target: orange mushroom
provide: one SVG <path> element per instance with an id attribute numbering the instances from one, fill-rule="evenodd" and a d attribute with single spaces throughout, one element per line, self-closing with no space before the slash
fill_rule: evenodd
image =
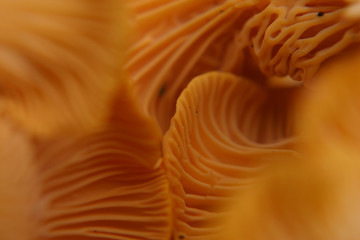
<path id="1" fill-rule="evenodd" d="M 359 56 L 345 55 L 350 60 L 338 61 L 334 71 L 326 74 L 333 57 L 359 41 L 358 17 L 353 10 L 359 7 L 351 1 L 339 0 L 262 1 L 258 0 L 202 0 L 196 1 L 135 0 L 125 3 L 134 13 L 136 31 L 135 40 L 128 53 L 124 69 L 131 75 L 132 83 L 122 79 L 121 68 L 125 12 L 120 1 L 63 0 L 52 4 L 43 0 L 0 0 L 0 85 L 0 113 L 5 118 L 0 121 L 0 139 L 4 144 L 0 149 L 0 200 L 7 204 L 0 207 L 1 218 L 0 239 L 8 240 L 19 239 L 77 240 L 98 239 L 216 239 L 228 214 L 226 207 L 236 201 L 235 214 L 224 239 L 305 239 L 357 239 L 359 235 L 352 224 L 357 222 L 347 204 L 355 205 L 357 184 L 358 132 L 353 130 L 358 121 L 357 81 L 347 81 L 353 88 L 345 87 L 339 80 L 340 71 L 346 70 L 346 79 L 359 78 Z M 291 84 L 293 78 L 307 82 L 315 77 L 329 82 L 320 88 L 322 93 L 302 102 L 305 116 L 298 118 L 298 105 L 294 103 L 302 87 Z M 299 142 L 295 125 L 306 130 Z M 343 105 L 335 101 L 345 98 L 342 118 L 336 116 Z M 347 163 L 344 169 L 338 160 L 343 157 Z M 258 180 L 264 172 L 270 172 L 268 178 Z M 301 164 L 299 151 L 306 156 Z M 313 141 L 321 143 L 319 148 L 314 147 Z M 337 99 L 331 95 L 338 90 Z M 256 230 L 261 222 L 261 232 Z"/>
<path id="2" fill-rule="evenodd" d="M 0 111 L 30 132 L 40 136 L 49 136 L 55 133 L 71 132 L 96 127 L 108 114 L 108 104 L 114 93 L 115 87 L 120 77 L 120 66 L 124 53 L 125 36 L 127 32 L 126 13 L 120 1 L 113 0 L 107 1 L 96 1 L 82 0 L 49 2 L 45 0 L 16 0 L 12 1 L 0 0 L 0 84 L 1 92 Z"/>

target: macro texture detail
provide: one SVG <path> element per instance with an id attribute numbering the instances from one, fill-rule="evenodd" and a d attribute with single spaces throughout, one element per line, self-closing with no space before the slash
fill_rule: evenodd
<path id="1" fill-rule="evenodd" d="M 125 70 L 131 75 L 139 98 L 145 112 L 156 117 L 160 128 L 164 131 L 168 128 L 171 117 L 175 111 L 175 103 L 181 92 L 194 77 L 210 71 L 222 71 L 248 77 L 253 81 L 266 82 L 268 78 L 288 76 L 295 80 L 309 82 L 322 63 L 348 47 L 359 42 L 359 35 L 358 18 L 345 18 L 347 9 L 351 7 L 351 3 L 341 0 L 322 1 L 318 0 L 282 1 L 230 0 L 216 1 L 208 0 L 196 1 L 178 0 L 176 1 L 133 1 L 128 5 L 133 11 L 136 32 L 135 41 L 130 48 L 125 66 Z"/>
<path id="2" fill-rule="evenodd" d="M 226 202 L 230 200 L 233 193 L 240 188 L 246 188 L 255 181 L 257 176 L 269 163 L 273 163 L 279 159 L 296 160 L 299 156 L 292 148 L 295 140 L 291 138 L 294 125 L 292 115 L 291 94 L 283 94 L 282 99 L 274 103 L 268 102 L 267 97 L 272 97 L 272 93 L 267 92 L 248 80 L 228 74 L 213 72 L 195 78 L 184 91 L 177 102 L 177 110 L 171 122 L 170 127 L 163 140 L 163 153 L 172 192 L 175 219 L 174 226 L 175 236 L 183 235 L 191 239 L 210 239 L 216 233 L 221 222 L 222 206 L 226 206 Z"/>
<path id="3" fill-rule="evenodd" d="M 360 204 L 360 126 L 360 0 L 57 0 L 0 0 L 0 240 L 359 240 Z"/>

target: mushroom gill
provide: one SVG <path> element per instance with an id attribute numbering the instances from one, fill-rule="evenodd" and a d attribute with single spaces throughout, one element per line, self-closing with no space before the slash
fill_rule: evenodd
<path id="1" fill-rule="evenodd" d="M 0 0 L 0 111 L 10 117 L 17 123 L 36 135 L 45 136 L 66 131 L 81 130 L 96 126 L 108 113 L 107 105 L 114 92 L 114 88 L 120 76 L 120 64 L 124 55 L 123 51 L 125 42 L 124 37 L 127 31 L 124 6 L 120 1 L 113 0 L 105 1 L 77 0 L 52 1 L 42 0 Z"/>
<path id="2" fill-rule="evenodd" d="M 2 142 L 0 149 L 1 167 L 0 183 L 1 189 L 0 199 L 4 204 L 0 209 L 2 225 L 0 239 L 5 240 L 21 239 L 26 240 L 66 240 L 145 239 L 156 239 L 161 240 L 170 239 L 172 219 L 169 185 L 161 159 L 161 135 L 152 119 L 144 116 L 136 102 L 131 87 L 123 82 L 113 110 L 115 113 L 110 122 L 95 130 L 82 135 L 72 134 L 51 136 L 46 139 L 33 137 L 23 140 L 16 131 L 3 130 L 0 135 Z"/>
<path id="3" fill-rule="evenodd" d="M 156 117 L 163 132 L 168 128 L 171 116 L 175 113 L 175 101 L 192 78 L 209 71 L 224 69 L 228 67 L 228 62 L 234 59 L 233 54 L 240 52 L 233 43 L 236 29 L 241 28 L 249 17 L 259 11 L 263 4 L 259 1 L 248 0 L 244 1 L 232 1 L 222 0 L 218 1 L 208 0 L 190 1 L 186 0 L 166 1 L 148 0 L 150 1 L 132 1 L 128 3 L 134 14 L 135 33 L 134 42 L 129 51 L 125 67 L 132 77 L 140 100 L 146 112 Z"/>
<path id="4" fill-rule="evenodd" d="M 110 126 L 100 132 L 88 135 L 81 139 L 58 139 L 41 146 L 37 155 L 39 174 L 42 183 L 41 200 L 44 207 L 41 217 L 37 239 L 56 240 L 65 239 L 70 240 L 115 239 L 156 239 L 160 240 L 169 239 L 171 231 L 171 210 L 168 181 L 161 163 L 159 144 L 154 138 L 141 131 L 140 126 L 136 129 L 127 126 L 128 130 Z"/>
<path id="5" fill-rule="evenodd" d="M 294 79 L 305 81 L 309 81 L 322 63 L 350 45 L 359 41 L 359 29 L 356 25 L 358 18 L 344 18 L 344 12 L 354 4 L 344 0 L 315 1 L 311 0 L 290 1 L 274 0 L 259 1 L 253 0 L 229 0 L 215 1 L 211 0 L 191 1 L 184 0 L 166 1 L 146 0 L 148 1 L 132 1 L 128 4 L 134 13 L 134 22 L 136 35 L 132 46 L 129 51 L 125 68 L 132 77 L 145 112 L 156 117 L 160 127 L 164 132 L 168 128 L 171 117 L 175 111 L 175 101 L 192 78 L 210 71 L 221 71 L 230 72 L 240 76 L 245 76 L 259 82 L 263 82 L 269 77 L 277 76 L 282 77 L 288 75 Z"/>
<path id="6" fill-rule="evenodd" d="M 264 88 L 246 79 L 237 77 L 228 73 L 212 72 L 194 78 L 178 99 L 176 113 L 171 121 L 170 127 L 163 139 L 163 156 L 171 188 L 174 216 L 174 237 L 194 239 L 212 239 L 220 226 L 223 213 L 221 209 L 231 200 L 231 196 L 236 190 L 246 188 L 254 182 L 259 174 L 269 165 L 280 160 L 293 160 L 298 158 L 298 154 L 293 150 L 294 138 L 293 99 L 296 94 L 296 89 L 289 88 L 279 89 L 272 89 Z"/>
<path id="7" fill-rule="evenodd" d="M 110 122 L 98 130 L 80 137 L 63 136 L 44 141 L 38 141 L 37 148 L 36 162 L 42 185 L 41 191 L 44 208 L 40 222 L 40 227 L 38 239 L 50 239 L 55 240 L 66 239 L 70 240 L 103 239 L 169 239 L 171 231 L 172 217 L 169 190 L 169 184 L 167 180 L 161 158 L 161 135 L 152 119 L 144 116 L 136 102 L 131 86 L 124 81 L 120 86 L 113 110 L 114 114 Z"/>
<path id="8" fill-rule="evenodd" d="M 353 6 L 345 1 L 334 0 L 326 1 L 317 0 L 317 1 L 310 0 L 290 1 L 277 0 L 271 2 L 263 11 L 258 14 L 253 16 L 247 21 L 237 37 L 237 42 L 243 46 L 241 48 L 248 46 L 244 39 L 248 39 L 251 44 L 251 53 L 263 73 L 267 76 L 284 76 L 288 75 L 297 80 L 309 81 L 318 70 L 323 62 L 355 43 L 359 43 L 359 31 L 357 19 L 344 19 L 345 12 Z"/>

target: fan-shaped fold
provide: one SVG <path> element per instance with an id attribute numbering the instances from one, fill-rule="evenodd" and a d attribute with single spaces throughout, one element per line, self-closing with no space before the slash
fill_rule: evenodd
<path id="1" fill-rule="evenodd" d="M 104 1 L 80 0 L 68 0 L 52 2 L 44 0 L 17 0 L 11 1 L 1 0 L 0 5 L 0 81 L 1 93 L 0 110 L 33 133 L 43 136 L 48 136 L 55 132 L 72 131 L 96 126 L 108 113 L 108 103 L 113 94 L 115 85 L 120 76 L 120 65 L 122 61 L 125 39 L 127 29 L 125 21 L 126 12 L 121 1 L 114 0 Z"/>
<path id="2" fill-rule="evenodd" d="M 114 126 L 80 140 L 59 140 L 43 145 L 38 156 L 41 180 L 43 184 L 42 195 L 42 201 L 45 206 L 41 223 L 39 239 L 51 239 L 55 240 L 66 239 L 72 240 L 99 239 L 166 239 L 170 237 L 171 214 L 168 182 L 160 160 L 159 144 L 154 138 L 140 130 L 140 126 L 126 130 Z"/>
<path id="3" fill-rule="evenodd" d="M 294 89 L 289 88 L 279 89 L 265 89 L 246 79 L 236 77 L 230 74 L 213 72 L 195 78 L 184 91 L 177 102 L 177 111 L 163 140 L 163 155 L 171 188 L 175 219 L 174 228 L 174 236 L 192 239 L 211 239 L 218 230 L 223 211 L 219 210 L 230 200 L 234 191 L 251 185 L 256 179 L 259 173 L 269 164 L 282 160 L 290 160 L 297 159 L 297 153 L 291 150 L 294 142 L 293 135 L 293 98 L 296 94 Z"/>

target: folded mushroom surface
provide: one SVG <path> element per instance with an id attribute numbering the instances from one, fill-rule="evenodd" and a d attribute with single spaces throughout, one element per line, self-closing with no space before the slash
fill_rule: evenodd
<path id="1" fill-rule="evenodd" d="M 146 112 L 156 117 L 159 123 L 160 128 L 164 131 L 168 128 L 171 117 L 175 110 L 175 102 L 181 92 L 192 78 L 209 71 L 218 70 L 226 68 L 227 62 L 233 59 L 232 55 L 235 50 L 232 46 L 236 28 L 240 28 L 252 14 L 258 11 L 256 1 L 214 1 L 210 0 L 192 1 L 183 0 L 169 1 L 135 1 L 128 4 L 134 12 L 135 18 L 134 22 L 136 35 L 134 43 L 129 51 L 125 68 L 133 78 L 139 97 Z"/>
<path id="2" fill-rule="evenodd" d="M 263 169 L 279 160 L 287 160 L 291 161 L 298 158 L 298 154 L 292 149 L 295 141 L 293 134 L 294 123 L 292 102 L 297 89 L 267 89 L 257 85 L 246 79 L 229 74 L 216 72 L 211 72 L 195 78 L 184 91 L 177 102 L 177 111 L 163 140 L 163 156 L 166 166 L 171 189 L 174 215 L 174 236 L 187 239 L 211 239 L 220 227 L 223 213 L 221 209 L 226 205 L 235 191 L 250 186 L 256 179 Z"/>
<path id="3" fill-rule="evenodd" d="M 169 185 L 161 159 L 161 136 L 154 121 L 143 114 L 137 103 L 130 85 L 123 81 L 118 91 L 118 96 L 113 107 L 113 116 L 110 122 L 96 131 L 82 136 L 76 136 L 56 137 L 51 140 L 37 142 L 37 150 L 36 161 L 42 184 L 42 200 L 44 208 L 40 223 L 39 239 L 52 239 L 56 240 L 65 239 L 73 240 L 98 239 L 169 239 L 171 231 L 172 218 L 169 189 Z"/>
<path id="4" fill-rule="evenodd" d="M 125 68 L 132 77 L 145 112 L 156 117 L 160 127 L 164 132 L 168 128 L 170 119 L 174 112 L 176 99 L 192 78 L 204 73 L 215 70 L 229 72 L 250 78 L 254 81 L 263 82 L 269 77 L 276 76 L 280 77 L 289 75 L 291 78 L 308 82 L 316 72 L 322 63 L 354 43 L 358 43 L 359 29 L 356 25 L 358 18 L 343 18 L 346 10 L 354 4 L 342 0 L 318 1 L 309 0 L 291 1 L 272 0 L 274 1 L 238 0 L 214 1 L 210 0 L 194 1 L 181 0 L 171 1 L 150 1 L 132 1 L 128 7 L 134 11 L 134 23 L 136 31 L 135 40 L 129 51 Z"/>
<path id="5" fill-rule="evenodd" d="M 359 1 L 341 0 L 172 0 L 144 0 L 120 1 L 64 0 L 50 3 L 44 0 L 0 0 L 0 150 L 0 217 L 0 239 L 48 240 L 167 239 L 230 240 L 301 239 L 326 240 L 358 239 L 360 235 L 356 225 L 360 221 L 358 168 L 360 134 L 358 130 L 360 102 L 358 95 L 360 84 L 358 47 L 360 26 Z M 132 46 L 123 53 L 130 24 L 135 26 Z M 311 91 L 299 98 L 299 93 L 314 78 Z M 127 24 L 127 9 L 131 10 L 133 21 Z"/>
<path id="6" fill-rule="evenodd" d="M 154 122 L 142 114 L 129 85 L 123 84 L 120 89 L 122 94 L 118 98 L 114 107 L 114 115 L 110 122 L 101 127 L 86 134 L 58 135 L 46 139 L 27 136 L 14 127 L 15 130 L 1 123 L 0 139 L 3 143 L 0 148 L 1 170 L 0 178 L 1 192 L 0 199 L 5 204 L 0 208 L 2 225 L 1 240 L 28 239 L 58 240 L 63 239 L 72 240 L 139 239 L 157 239 L 162 240 L 170 238 L 172 219 L 169 185 L 161 159 L 161 136 Z"/>
<path id="7" fill-rule="evenodd" d="M 344 19 L 343 17 L 349 7 L 353 6 L 345 1 L 313 1 L 309 0 L 291 1 L 286 1 L 274 0 L 263 11 L 258 14 L 251 17 L 245 24 L 243 28 L 238 35 L 237 42 L 242 45 L 248 45 L 243 39 L 248 39 L 251 43 L 251 52 L 263 73 L 267 76 L 283 76 L 288 75 L 297 80 L 307 81 L 311 80 L 313 76 L 324 61 L 334 56 L 355 43 L 359 43 L 359 28 L 355 25 L 359 22 L 355 19 Z"/>
<path id="8" fill-rule="evenodd" d="M 116 127 L 110 127 L 98 133 L 87 136 L 83 139 L 69 140 L 58 140 L 41 146 L 37 156 L 42 187 L 41 198 L 44 208 L 41 216 L 38 239 L 51 239 L 55 240 L 66 239 L 72 240 L 113 239 L 157 239 L 162 240 L 170 238 L 171 213 L 168 182 L 159 157 L 159 146 L 153 138 L 148 136 L 137 129 L 125 131 Z"/>
<path id="9" fill-rule="evenodd" d="M 54 133 L 87 129 L 96 126 L 108 113 L 107 103 L 114 93 L 114 88 L 120 76 L 120 65 L 123 59 L 123 51 L 127 32 L 125 12 L 122 2 L 113 0 L 107 1 L 75 0 L 51 2 L 44 0 L 16 0 L 12 1 L 0 0 L 0 82 L 1 92 L 0 111 L 31 132 L 40 136 L 48 136 Z"/>

